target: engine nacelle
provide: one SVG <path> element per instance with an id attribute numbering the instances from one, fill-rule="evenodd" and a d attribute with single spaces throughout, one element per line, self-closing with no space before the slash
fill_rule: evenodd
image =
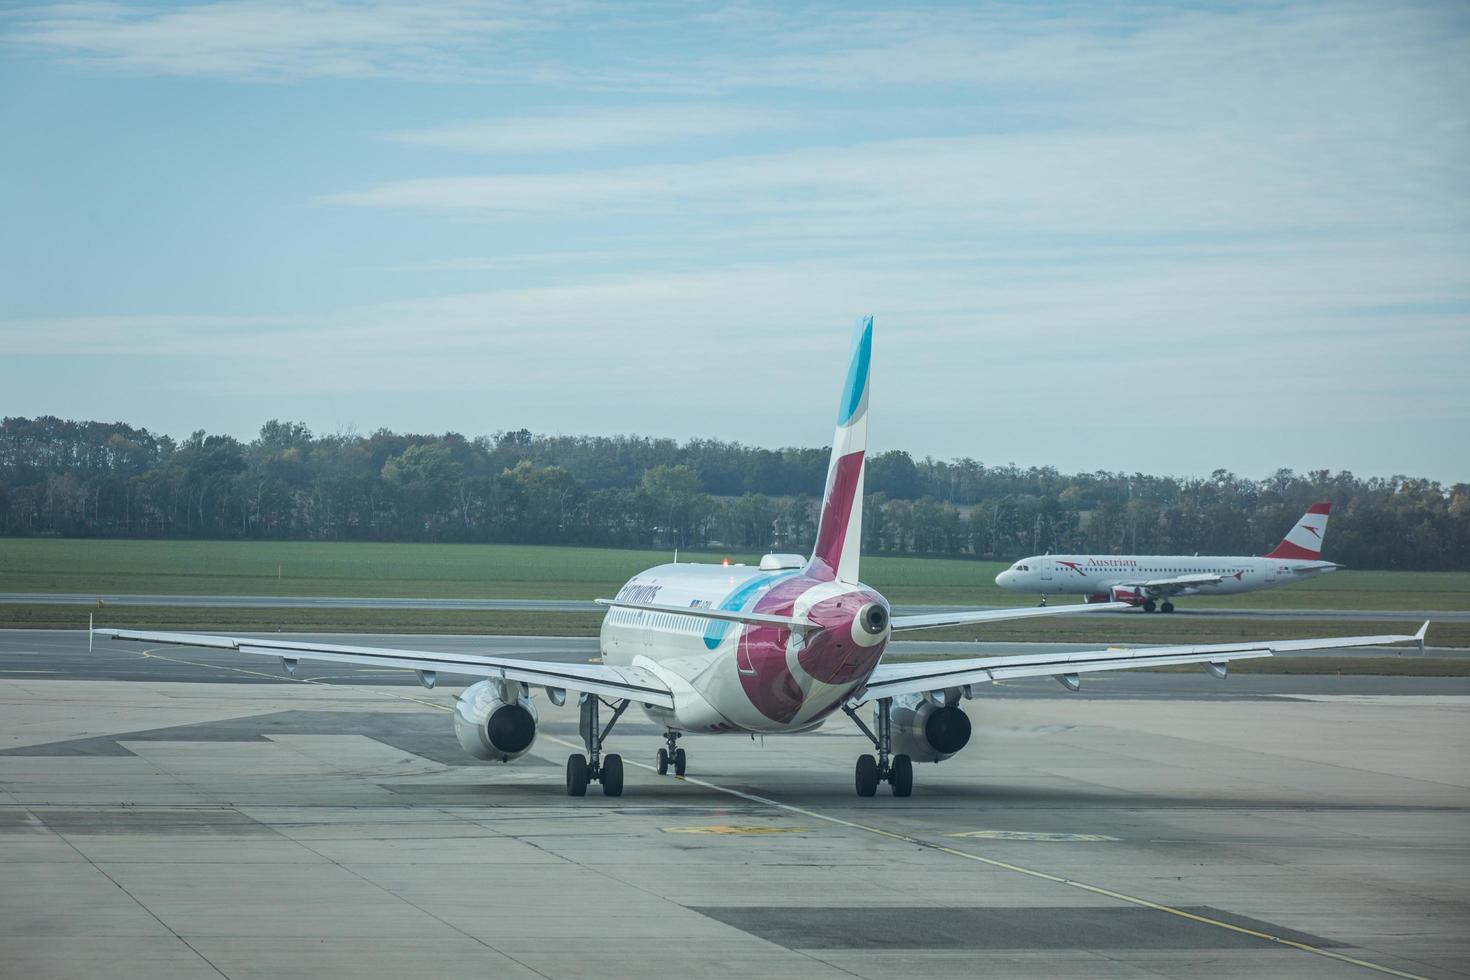
<path id="1" fill-rule="evenodd" d="M 457 701 L 454 716 L 455 734 L 462 748 L 474 758 L 490 761 L 509 762 L 525 754 L 533 745 L 537 731 L 537 715 L 532 702 L 519 682 L 486 680 L 476 683 L 462 692 Z"/>
<path id="2" fill-rule="evenodd" d="M 890 633 L 890 616 L 887 607 L 879 603 L 871 602 L 862 606 L 853 620 L 850 631 L 853 642 L 860 647 L 870 647 L 887 639 Z"/>
<path id="3" fill-rule="evenodd" d="M 971 736 L 972 726 L 965 712 L 954 703 L 938 704 L 922 695 L 906 695 L 894 698 L 891 708 L 891 746 L 893 754 L 907 754 L 914 762 L 938 762 L 950 757 L 965 747 Z"/>

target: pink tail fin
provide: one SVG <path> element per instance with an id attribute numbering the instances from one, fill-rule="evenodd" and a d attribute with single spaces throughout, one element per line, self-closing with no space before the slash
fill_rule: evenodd
<path id="1" fill-rule="evenodd" d="M 1323 545 L 1331 504 L 1324 502 L 1314 504 L 1273 551 L 1264 557 L 1294 560 L 1318 560 Z"/>
<path id="2" fill-rule="evenodd" d="M 845 582 L 858 581 L 862 518 L 864 460 L 866 443 L 873 319 L 868 315 L 858 321 L 841 400 L 815 547 L 810 565 L 813 572 Z"/>

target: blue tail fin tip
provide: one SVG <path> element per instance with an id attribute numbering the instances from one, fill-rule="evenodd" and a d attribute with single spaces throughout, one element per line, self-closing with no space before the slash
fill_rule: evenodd
<path id="1" fill-rule="evenodd" d="M 871 350 L 873 319 L 871 314 L 858 319 L 856 327 L 850 365 L 843 391 L 837 424 L 842 427 L 850 422 L 862 404 L 867 387 Z"/>

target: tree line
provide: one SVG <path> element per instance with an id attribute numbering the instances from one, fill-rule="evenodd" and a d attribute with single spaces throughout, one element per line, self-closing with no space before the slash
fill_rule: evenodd
<path id="1" fill-rule="evenodd" d="M 304 424 L 272 420 L 249 442 L 198 431 L 181 441 L 126 424 L 41 418 L 5 418 L 0 425 L 0 535 L 524 543 L 698 549 L 807 551 L 813 538 L 828 456 L 827 448 L 766 449 L 717 440 L 535 435 L 524 429 L 483 436 L 398 434 L 393 432 L 314 434 Z M 1349 473 L 1279 471 L 1261 480 L 1219 470 L 1202 479 L 1106 472 L 1065 474 L 1051 467 L 993 466 L 972 459 L 934 460 L 894 450 L 869 457 L 863 547 L 870 552 L 1009 560 L 1041 552 L 1259 554 L 1270 550 L 1312 501 L 1334 502 L 1326 555 L 1355 568 L 1470 570 L 1470 486 L 1402 476 L 1361 478 Z"/>

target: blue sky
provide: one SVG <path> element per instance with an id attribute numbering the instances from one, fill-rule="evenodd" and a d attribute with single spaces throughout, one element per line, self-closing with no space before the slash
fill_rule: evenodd
<path id="1" fill-rule="evenodd" d="M 852 319 L 875 313 L 873 447 L 1018 463 L 1185 474 L 1327 468 L 1470 479 L 1470 12 L 1461 4 L 970 4 L 950 6 L 411 3 L 242 3 L 61 4 L 0 11 L 0 414 L 121 419 L 179 435 L 197 427 L 249 437 L 267 417 L 300 419 L 316 429 L 490 432 L 498 429 L 720 437 L 773 446 L 826 443 Z"/>

